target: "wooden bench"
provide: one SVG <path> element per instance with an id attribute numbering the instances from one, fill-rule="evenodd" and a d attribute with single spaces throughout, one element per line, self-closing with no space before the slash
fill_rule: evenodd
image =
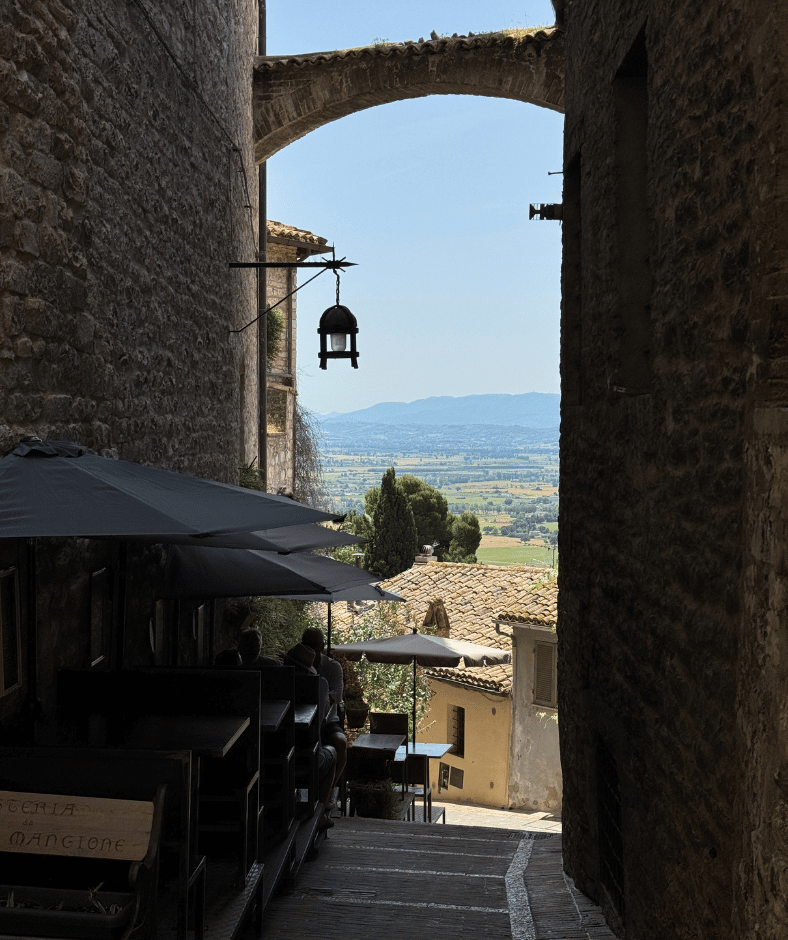
<path id="1" fill-rule="evenodd" d="M 154 667 L 113 673 L 89 671 L 61 670 L 58 675 L 58 705 L 64 733 L 73 734 L 85 743 L 121 747 L 128 743 L 128 730 L 142 719 L 156 720 L 153 716 L 185 716 L 213 718 L 240 716 L 249 717 L 249 727 L 225 760 L 205 756 L 201 761 L 199 790 L 192 795 L 203 804 L 207 822 L 202 832 L 207 850 L 198 849 L 210 858 L 221 828 L 235 841 L 238 864 L 238 884 L 242 885 L 258 858 L 260 739 L 259 727 L 261 694 L 259 674 L 242 670 Z M 217 815 L 222 805 L 229 809 L 228 819 L 219 824 Z"/>
<path id="2" fill-rule="evenodd" d="M 185 938 L 190 899 L 194 913 L 195 939 L 200 940 L 204 925 L 205 863 L 203 858 L 197 857 L 190 837 L 191 826 L 192 759 L 189 751 L 157 752 L 121 749 L 26 746 L 22 747 L 0 747 L 0 789 L 72 792 L 86 796 L 138 800 L 149 800 L 162 783 L 166 785 L 161 837 L 159 843 L 159 883 L 157 894 L 160 909 L 156 918 L 163 930 L 178 927 L 178 937 Z M 173 912 L 170 897 L 174 886 L 176 894 L 175 901 L 177 913 Z"/>
<path id="3" fill-rule="evenodd" d="M 156 898 L 158 851 L 166 786 L 162 784 L 151 801 L 124 800 L 69 794 L 0 790 L 0 855 L 4 872 L 13 872 L 13 884 L 0 886 L 6 902 L 0 909 L 0 934 L 47 938 L 101 938 L 123 940 L 138 930 L 142 936 L 156 937 Z M 50 859 L 59 859 L 61 865 L 50 865 Z"/>

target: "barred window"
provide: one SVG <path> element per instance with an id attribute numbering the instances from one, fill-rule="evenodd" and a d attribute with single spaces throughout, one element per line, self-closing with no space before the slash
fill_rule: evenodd
<path id="1" fill-rule="evenodd" d="M 465 709 L 459 706 L 449 705 L 449 739 L 452 744 L 451 753 L 459 757 L 464 757 L 465 725 Z"/>

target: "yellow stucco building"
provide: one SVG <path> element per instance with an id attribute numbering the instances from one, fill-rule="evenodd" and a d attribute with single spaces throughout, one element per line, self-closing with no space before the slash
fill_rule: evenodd
<path id="1" fill-rule="evenodd" d="M 556 812 L 561 808 L 561 777 L 555 697 L 557 584 L 550 569 L 520 566 L 470 565 L 421 559 L 410 569 L 380 585 L 404 598 L 402 629 L 437 625 L 441 634 L 483 645 L 513 650 L 512 664 L 477 668 L 440 668 L 427 671 L 432 695 L 427 714 L 416 735 L 422 741 L 452 743 L 452 750 L 441 759 L 429 762 L 433 797 L 500 808 L 523 808 Z M 356 614 L 352 609 L 335 611 L 338 631 Z"/>

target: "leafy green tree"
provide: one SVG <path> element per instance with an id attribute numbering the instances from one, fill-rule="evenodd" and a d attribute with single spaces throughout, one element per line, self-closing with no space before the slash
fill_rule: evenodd
<path id="1" fill-rule="evenodd" d="M 366 568 L 379 574 L 384 578 L 390 578 L 408 569 L 413 565 L 417 548 L 417 533 L 415 521 L 407 497 L 395 477 L 394 467 L 387 469 L 382 479 L 379 496 L 375 503 L 372 515 L 372 533 L 365 550 L 364 564 Z"/>
<path id="2" fill-rule="evenodd" d="M 421 479 L 411 474 L 405 474 L 398 479 L 407 497 L 416 523 L 419 546 L 440 543 L 448 544 L 451 538 L 453 516 L 449 512 L 447 500 L 439 491 Z M 440 550 L 437 557 L 441 557 Z"/>
<path id="3" fill-rule="evenodd" d="M 451 539 L 452 524 L 454 517 L 449 511 L 447 500 L 442 493 L 421 479 L 411 474 L 405 474 L 396 480 L 406 495 L 413 514 L 417 530 L 417 539 L 418 547 L 428 544 L 433 545 L 440 543 L 436 551 L 436 557 L 440 560 L 448 547 Z M 372 487 L 365 495 L 365 506 L 367 515 L 371 518 L 380 497 L 381 487 Z M 364 536 L 364 532 L 357 530 L 357 534 Z"/>
<path id="4" fill-rule="evenodd" d="M 309 603 L 272 597 L 236 598 L 225 602 L 223 623 L 220 629 L 221 636 L 217 638 L 222 646 L 235 646 L 242 626 L 257 628 L 261 633 L 263 638 L 262 654 L 275 657 L 280 656 L 299 642 L 304 630 L 311 626 L 323 627 L 322 622 L 313 616 Z"/>
<path id="5" fill-rule="evenodd" d="M 460 516 L 455 518 L 452 528 L 452 538 L 446 558 L 449 561 L 467 563 L 477 563 L 477 558 L 475 553 L 480 544 L 482 535 L 478 518 L 470 512 L 463 512 Z"/>

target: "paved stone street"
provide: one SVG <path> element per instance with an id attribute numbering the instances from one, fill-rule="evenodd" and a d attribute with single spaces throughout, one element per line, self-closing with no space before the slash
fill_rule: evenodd
<path id="1" fill-rule="evenodd" d="M 433 809 L 441 808 L 445 811 L 447 824 L 478 827 L 493 828 L 522 829 L 530 832 L 561 833 L 561 816 L 543 812 L 531 812 L 496 809 L 477 805 L 433 800 Z"/>
<path id="2" fill-rule="evenodd" d="M 441 940 L 456 940 L 478 934 L 488 940 L 615 940 L 597 907 L 575 889 L 562 871 L 560 819 L 549 814 L 515 812 L 441 801 L 449 823 L 433 825 L 335 816 L 335 825 L 315 858 L 303 866 L 293 894 L 276 897 L 266 914 L 265 935 L 272 940 L 289 940 L 310 935 L 318 923 L 321 937 L 354 940 L 399 938 L 409 931 Z"/>

